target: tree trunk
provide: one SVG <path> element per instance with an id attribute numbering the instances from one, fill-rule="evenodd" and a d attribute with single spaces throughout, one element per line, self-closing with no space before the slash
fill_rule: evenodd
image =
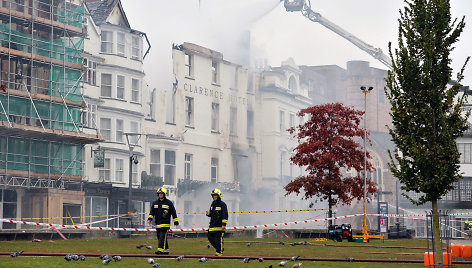
<path id="1" fill-rule="evenodd" d="M 328 226 L 332 226 L 332 198 L 331 193 L 329 193 L 328 198 L 328 207 L 329 205 L 328 214 L 328 218 L 329 218 L 328 222 Z"/>
<path id="2" fill-rule="evenodd" d="M 443 267 L 443 260 L 442 247 L 440 237 L 439 214 L 437 200 L 432 200 L 433 225 L 434 241 L 432 241 L 433 245 L 434 253 L 436 259 L 435 260 L 436 267 Z"/>

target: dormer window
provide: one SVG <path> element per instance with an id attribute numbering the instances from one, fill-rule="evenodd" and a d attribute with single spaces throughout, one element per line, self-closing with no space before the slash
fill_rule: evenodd
<path id="1" fill-rule="evenodd" d="M 293 92 L 297 92 L 298 91 L 297 82 L 294 76 L 292 75 L 289 80 L 288 86 L 289 90 Z"/>

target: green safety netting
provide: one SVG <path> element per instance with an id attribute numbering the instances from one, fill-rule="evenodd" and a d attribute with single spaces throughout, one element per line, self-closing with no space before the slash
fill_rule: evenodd
<path id="1" fill-rule="evenodd" d="M 0 94 L 0 99 L 8 115 L 21 117 L 23 118 L 38 119 L 38 113 L 45 128 L 73 131 L 77 130 L 73 123 L 78 127 L 78 123 L 80 119 L 80 108 L 71 106 L 67 109 L 63 104 L 38 100 L 33 100 L 36 110 L 35 111 L 30 99 L 13 96 L 7 97 L 6 95 Z M 0 120 L 6 121 L 6 117 L 0 107 Z M 35 126 L 41 126 L 40 121 L 36 120 Z"/>
<path id="2" fill-rule="evenodd" d="M 7 169 L 35 172 L 40 173 L 63 174 L 81 176 L 81 163 L 82 157 L 80 151 L 82 147 L 75 145 L 67 144 L 9 137 L 8 142 L 6 137 L 0 135 L 0 144 L 2 144 L 2 152 L 0 152 L 0 169 Z"/>
<path id="3" fill-rule="evenodd" d="M 57 38 L 46 38 L 38 36 L 34 36 L 33 39 L 31 34 L 12 29 L 6 24 L 0 22 L 0 41 L 4 47 L 7 47 L 10 42 L 10 48 L 21 51 L 35 54 L 71 63 L 82 64 L 82 55 L 84 43 L 83 37 L 53 36 Z"/>
<path id="4" fill-rule="evenodd" d="M 54 13 L 56 16 L 58 21 L 66 24 L 80 28 L 82 28 L 84 6 L 78 6 L 71 4 L 67 4 L 67 10 L 54 8 Z"/>

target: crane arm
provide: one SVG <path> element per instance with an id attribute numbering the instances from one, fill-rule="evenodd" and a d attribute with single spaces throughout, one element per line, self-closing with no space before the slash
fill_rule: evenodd
<path id="1" fill-rule="evenodd" d="M 310 0 L 306 0 L 301 11 L 302 15 L 306 17 L 310 20 L 314 22 L 320 23 L 320 24 L 344 38 L 382 63 L 390 69 L 392 69 L 391 59 L 386 55 L 383 52 L 380 48 L 376 48 L 369 44 L 363 41 L 337 25 L 325 18 L 319 13 L 312 10 Z"/>

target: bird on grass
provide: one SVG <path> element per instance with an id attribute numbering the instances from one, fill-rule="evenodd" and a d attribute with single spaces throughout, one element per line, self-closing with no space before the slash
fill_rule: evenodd
<path id="1" fill-rule="evenodd" d="M 346 260 L 350 262 L 356 261 L 355 260 L 355 258 L 351 257 L 348 257 Z"/>
<path id="2" fill-rule="evenodd" d="M 161 264 L 160 263 L 156 263 L 152 265 L 153 268 L 157 268 L 161 266 Z"/>
<path id="3" fill-rule="evenodd" d="M 149 258 L 148 257 L 147 262 L 150 264 L 154 264 L 155 261 L 153 260 L 155 259 Z"/>
<path id="4" fill-rule="evenodd" d="M 290 261 L 284 261 L 279 263 L 278 262 L 278 266 L 283 267 Z"/>
<path id="5" fill-rule="evenodd" d="M 103 260 L 110 259 L 111 259 L 111 256 L 109 255 L 103 254 L 98 257 Z"/>
<path id="6" fill-rule="evenodd" d="M 147 246 L 145 247 L 150 250 L 154 247 L 151 246 Z"/>
<path id="7" fill-rule="evenodd" d="M 65 254 L 67 255 L 63 258 L 67 261 L 71 261 L 72 259 L 71 255 L 73 254 Z"/>
<path id="8" fill-rule="evenodd" d="M 117 255 L 112 257 L 115 262 L 118 262 L 122 260 L 122 257 Z"/>
<path id="9" fill-rule="evenodd" d="M 292 256 L 290 260 L 292 261 L 296 261 L 299 257 L 300 256 L 293 256 L 293 258 Z"/>
<path id="10" fill-rule="evenodd" d="M 137 245 L 136 248 L 140 249 L 146 245 Z"/>
<path id="11" fill-rule="evenodd" d="M 243 262 L 246 263 L 248 263 L 250 260 L 250 258 L 244 258 Z"/>
<path id="12" fill-rule="evenodd" d="M 266 268 L 273 268 L 273 265 L 270 265 Z"/>
<path id="13" fill-rule="evenodd" d="M 207 261 L 209 259 L 202 257 L 204 258 L 198 259 L 200 260 L 198 261 L 203 263 Z"/>
<path id="14" fill-rule="evenodd" d="M 79 258 L 81 261 L 85 261 L 86 259 L 87 258 L 83 255 L 80 255 Z"/>
<path id="15" fill-rule="evenodd" d="M 298 268 L 303 265 L 301 264 L 303 263 L 299 263 L 295 264 L 291 267 L 294 268 Z"/>
<path id="16" fill-rule="evenodd" d="M 248 242 L 250 243 L 247 243 L 247 245 L 249 248 L 252 244 L 252 242 Z"/>
<path id="17" fill-rule="evenodd" d="M 19 251 L 15 252 L 9 255 L 12 257 L 16 257 L 22 254 L 24 252 L 22 251 Z"/>
<path id="18" fill-rule="evenodd" d="M 71 256 L 74 261 L 78 261 L 79 260 L 79 256 L 75 254 L 74 254 Z"/>
<path id="19" fill-rule="evenodd" d="M 208 248 L 212 247 L 208 244 L 207 247 Z"/>
<path id="20" fill-rule="evenodd" d="M 281 245 L 285 245 L 285 242 L 281 241 L 278 241 Z"/>
<path id="21" fill-rule="evenodd" d="M 178 257 L 177 256 L 177 261 L 180 261 L 185 258 L 184 257 L 183 255 Z"/>
<path id="22" fill-rule="evenodd" d="M 261 257 L 259 258 L 258 259 L 259 262 L 263 262 L 265 260 Z"/>
<path id="23" fill-rule="evenodd" d="M 109 259 L 104 259 L 102 262 L 103 265 L 108 265 L 109 261 L 110 263 L 112 259 L 108 258 Z"/>

